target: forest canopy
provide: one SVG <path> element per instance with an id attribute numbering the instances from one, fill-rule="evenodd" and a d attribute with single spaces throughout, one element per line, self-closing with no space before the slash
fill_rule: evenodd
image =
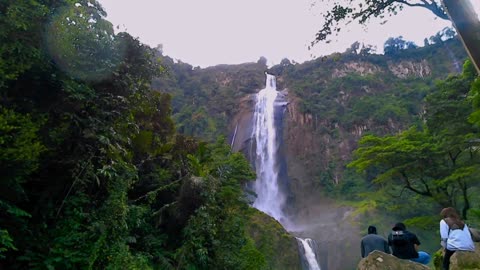
<path id="1" fill-rule="evenodd" d="M 210 144 L 177 133 L 172 117 L 171 95 L 151 90 L 152 79 L 164 76 L 164 67 L 158 57 L 157 52 L 126 33 L 114 33 L 111 23 L 105 19 L 106 14 L 98 2 L 90 0 L 32 1 L 7 0 L 0 3 L 0 148 L 0 171 L 2 186 L 0 193 L 0 268 L 19 269 L 188 269 L 251 269 L 250 264 L 265 265 L 268 261 L 246 231 L 246 220 L 253 215 L 243 192 L 243 185 L 256 177 L 242 154 L 232 153 L 222 137 Z"/>

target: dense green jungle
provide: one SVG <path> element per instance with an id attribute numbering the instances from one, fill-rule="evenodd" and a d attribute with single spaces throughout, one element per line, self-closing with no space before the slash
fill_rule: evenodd
<path id="1" fill-rule="evenodd" d="M 346 51 L 300 64 L 286 59 L 271 68 L 262 56 L 257 62 L 200 68 L 170 58 L 159 48 L 151 48 L 127 33 L 115 33 L 102 8 L 96 1 L 44 0 L 6 0 L 0 2 L 0 210 L 0 269 L 294 269 L 300 267 L 295 239 L 275 221 L 250 206 L 244 187 L 256 177 L 243 153 L 231 151 L 230 142 L 236 118 L 246 110 L 246 99 L 265 86 L 265 71 L 277 76 L 278 88 L 288 90 L 290 120 L 286 134 L 297 131 L 297 139 L 286 139 L 286 144 L 297 145 L 308 135 L 313 141 L 309 151 L 293 148 L 286 150 L 305 166 L 305 179 L 291 179 L 307 182 L 312 196 L 329 197 L 354 209 L 356 221 L 362 229 L 373 222 L 383 231 L 388 231 L 392 222 L 401 220 L 421 235 L 429 252 L 438 250 L 438 213 L 442 207 L 455 206 L 470 225 L 480 227 L 479 165 L 480 81 L 457 36 L 448 29 L 426 39 L 422 48 L 400 37 L 387 39 L 384 55 L 374 54 L 369 47 L 355 43 Z"/>

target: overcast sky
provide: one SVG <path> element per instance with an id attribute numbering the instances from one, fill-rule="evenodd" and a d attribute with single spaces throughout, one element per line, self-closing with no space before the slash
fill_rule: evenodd
<path id="1" fill-rule="evenodd" d="M 421 8 L 406 8 L 399 14 L 390 18 L 387 23 L 381 25 L 380 20 L 372 19 L 366 28 L 352 24 L 347 26 L 335 40 L 329 44 L 317 44 L 312 50 L 308 50 L 308 46 L 322 25 L 322 13 L 326 8 L 314 0 L 145 0 L 98 0 L 108 13 L 107 19 L 115 26 L 153 47 L 163 43 L 164 53 L 174 58 L 193 65 L 203 67 L 221 64 L 233 64 L 256 61 L 262 56 L 268 59 L 269 64 L 277 64 L 284 58 L 301 62 L 337 51 L 342 52 L 354 42 L 358 41 L 382 48 L 386 38 L 401 36 L 423 46 L 423 38 L 433 35 L 451 23 L 437 18 L 428 10 Z M 477 9 L 480 7 L 480 0 L 474 0 Z"/>

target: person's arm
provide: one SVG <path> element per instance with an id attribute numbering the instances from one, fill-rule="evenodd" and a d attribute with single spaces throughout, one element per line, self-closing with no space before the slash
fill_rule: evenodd
<path id="1" fill-rule="evenodd" d="M 441 241 L 445 243 L 445 247 L 446 245 L 446 243 L 449 236 L 449 227 L 447 223 L 442 219 L 440 222 L 440 233 Z"/>
<path id="2" fill-rule="evenodd" d="M 387 241 L 385 239 L 384 244 L 384 249 L 385 253 L 390 254 L 391 254 L 389 245 Z"/>
<path id="3" fill-rule="evenodd" d="M 411 233 L 412 237 L 412 242 L 414 245 L 415 251 L 419 252 L 417 251 L 419 251 L 419 247 L 421 243 L 420 242 L 418 238 L 415 234 Z"/>
<path id="4" fill-rule="evenodd" d="M 364 258 L 365 256 L 365 252 L 364 243 L 362 239 L 361 244 L 361 257 Z"/>

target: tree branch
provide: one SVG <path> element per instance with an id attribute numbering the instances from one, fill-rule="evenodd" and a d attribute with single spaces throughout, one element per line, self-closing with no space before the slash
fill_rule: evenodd
<path id="1" fill-rule="evenodd" d="M 408 6 L 415 7 L 425 7 L 429 4 L 425 1 L 421 1 L 425 4 L 415 3 L 410 3 L 404 0 L 397 0 L 397 2 L 404 4 Z"/>
<path id="2" fill-rule="evenodd" d="M 415 7 L 421 7 L 425 8 L 429 10 L 433 13 L 440 18 L 445 20 L 449 20 L 449 18 L 444 9 L 440 6 L 434 1 L 429 2 L 425 0 L 422 0 L 423 4 L 417 3 L 410 3 L 406 0 L 397 0 L 396 2 L 404 4 L 408 6 Z"/>
<path id="3" fill-rule="evenodd" d="M 470 208 L 470 202 L 468 198 L 468 186 L 465 180 L 461 180 L 460 179 L 459 184 L 461 188 L 464 205 L 462 209 L 462 217 L 463 219 L 467 219 L 467 213 Z"/>
<path id="4" fill-rule="evenodd" d="M 404 187 L 412 191 L 417 194 L 429 197 L 433 197 L 432 193 L 428 190 L 426 191 L 422 191 L 418 189 L 414 188 L 409 180 L 409 179 L 405 172 L 401 172 L 401 174 L 404 178 L 405 185 Z"/>
<path id="5" fill-rule="evenodd" d="M 426 182 L 423 177 L 420 177 L 420 180 L 423 184 L 425 188 L 426 192 L 426 193 L 431 194 L 432 194 L 430 190 L 429 186 Z"/>
<path id="6" fill-rule="evenodd" d="M 153 194 L 156 196 L 155 192 L 156 193 L 166 190 L 169 188 L 174 187 L 176 184 L 185 179 L 185 177 L 178 179 L 166 185 L 160 187 L 154 190 L 150 191 L 143 195 L 135 199 L 129 201 L 129 203 L 134 203 L 147 197 Z"/>
<path id="7" fill-rule="evenodd" d="M 404 5 L 412 7 L 421 7 L 429 10 L 438 17 L 445 20 L 450 20 L 444 8 L 434 1 L 421 0 L 421 3 L 413 3 L 408 0 L 372 0 L 363 8 L 360 4 L 358 13 L 355 9 L 350 7 L 352 3 L 350 1 L 350 5 L 343 5 L 336 3 L 334 7 L 323 16 L 325 20 L 322 28 L 316 34 L 316 39 L 311 43 L 311 47 L 321 40 L 326 40 L 329 35 L 339 32 L 341 29 L 339 22 L 347 19 L 358 20 L 361 24 L 365 24 L 369 18 L 381 16 L 384 13 L 396 14 L 398 6 L 394 5 Z"/>

